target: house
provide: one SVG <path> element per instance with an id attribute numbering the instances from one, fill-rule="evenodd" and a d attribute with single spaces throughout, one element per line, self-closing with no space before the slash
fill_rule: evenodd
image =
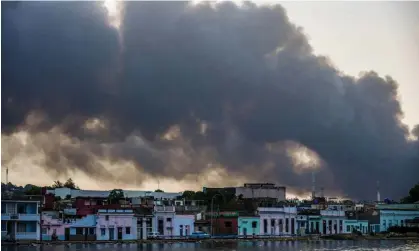
<path id="1" fill-rule="evenodd" d="M 154 223 L 153 207 L 137 207 L 139 208 L 134 208 L 135 217 L 137 220 L 137 239 L 142 240 L 148 239 L 147 238 L 148 234 L 152 232 L 153 232 L 153 221 Z"/>
<path id="2" fill-rule="evenodd" d="M 210 226 L 210 232 L 209 234 L 214 235 L 237 235 L 238 233 L 238 219 L 239 213 L 236 211 L 223 211 L 219 212 L 207 212 L 206 215 L 206 219 L 210 221 L 210 225 L 212 228 L 212 230 Z"/>
<path id="3" fill-rule="evenodd" d="M 81 218 L 68 220 L 64 223 L 65 236 L 65 240 L 76 241 L 91 241 L 96 240 L 96 226 L 97 216 L 95 215 L 88 215 Z"/>
<path id="4" fill-rule="evenodd" d="M 245 199 L 272 199 L 276 201 L 284 201 L 286 193 L 286 188 L 282 186 L 277 186 L 272 183 L 247 183 L 243 185 L 245 186 L 239 187 L 213 188 L 203 188 L 203 192 L 217 193 L 224 194 L 232 194 L 237 197 L 241 197 Z"/>
<path id="5" fill-rule="evenodd" d="M 322 223 L 320 226 L 320 233 L 325 234 L 336 234 L 343 233 L 344 224 L 343 222 L 346 218 L 345 211 L 341 210 L 320 210 L 320 212 Z"/>
<path id="6" fill-rule="evenodd" d="M 158 232 L 161 235 L 169 237 L 174 235 L 173 230 L 174 223 L 173 220 L 175 216 L 175 206 L 156 206 L 155 204 L 154 209 L 154 219 L 153 227 L 154 232 Z"/>
<path id="7" fill-rule="evenodd" d="M 260 235 L 275 235 L 292 234 L 296 234 L 296 225 L 297 207 L 289 207 L 285 206 L 283 207 L 259 207 L 257 210 L 260 217 Z"/>
<path id="8" fill-rule="evenodd" d="M 40 204 L 40 200 L 1 200 L 1 210 L 2 232 L 2 240 L 6 239 L 17 240 L 40 240 L 40 216 L 38 210 Z"/>
<path id="9" fill-rule="evenodd" d="M 355 231 L 355 230 L 360 232 L 363 234 L 367 234 L 369 231 L 369 222 L 366 220 L 344 220 L 344 224 L 343 233 L 351 233 Z"/>
<path id="10" fill-rule="evenodd" d="M 239 216 L 238 219 L 238 235 L 246 237 L 251 236 L 259 235 L 260 231 L 260 221 L 259 217 L 253 216 Z"/>
<path id="11" fill-rule="evenodd" d="M 134 211 L 131 209 L 99 209 L 97 214 L 96 237 L 97 240 L 137 240 L 137 220 L 134 216 Z"/>
<path id="12" fill-rule="evenodd" d="M 419 216 L 419 204 L 378 204 L 376 207 L 377 210 L 379 210 L 380 218 L 380 231 L 382 232 L 387 231 L 389 227 L 396 226 L 403 226 L 406 224 L 406 220 L 411 220 Z"/>
<path id="13" fill-rule="evenodd" d="M 176 236 L 184 237 L 188 236 L 194 231 L 194 227 L 195 215 L 175 215 L 174 218 L 173 231 L 173 235 Z"/>

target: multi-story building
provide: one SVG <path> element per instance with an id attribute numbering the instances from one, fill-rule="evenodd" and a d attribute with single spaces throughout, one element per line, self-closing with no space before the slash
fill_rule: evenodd
<path id="1" fill-rule="evenodd" d="M 186 237 L 190 235 L 194 231 L 194 227 L 195 215 L 177 215 L 177 213 L 174 217 L 173 231 L 173 235 L 175 236 Z"/>
<path id="2" fill-rule="evenodd" d="M 213 188 L 204 188 L 204 192 L 208 191 L 209 192 L 218 192 L 222 194 L 226 193 L 230 194 L 234 194 L 236 197 L 240 197 L 246 199 L 271 199 L 275 201 L 284 201 L 286 198 L 286 188 L 282 186 L 277 186 L 272 183 L 247 183 L 243 185 L 245 186 L 239 187 Z"/>
<path id="3" fill-rule="evenodd" d="M 38 210 L 40 203 L 39 199 L 35 201 L 29 200 L 2 200 L 1 205 L 2 236 L 2 240 L 6 239 L 15 240 L 40 240 L 40 216 Z"/>
<path id="4" fill-rule="evenodd" d="M 154 221 L 153 225 L 154 227 L 154 231 L 159 233 L 161 235 L 169 237 L 174 235 L 173 229 L 174 225 L 175 210 L 175 206 L 154 206 Z"/>

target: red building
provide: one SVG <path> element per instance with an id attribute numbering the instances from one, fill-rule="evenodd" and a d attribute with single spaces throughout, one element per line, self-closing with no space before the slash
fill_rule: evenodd
<path id="1" fill-rule="evenodd" d="M 225 211 L 223 212 L 214 212 L 213 216 L 211 218 L 211 214 L 209 211 L 206 215 L 207 220 L 211 221 L 212 219 L 212 234 L 215 235 L 237 235 L 238 233 L 238 219 L 239 213 L 235 211 Z"/>

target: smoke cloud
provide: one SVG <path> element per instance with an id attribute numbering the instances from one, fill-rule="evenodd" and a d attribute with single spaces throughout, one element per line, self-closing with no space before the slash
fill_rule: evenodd
<path id="1" fill-rule="evenodd" d="M 357 198 L 374 199 L 376 181 L 380 179 L 382 193 L 391 197 L 402 197 L 419 176 L 419 142 L 408 139 L 409 131 L 400 121 L 403 115 L 398 99 L 397 82 L 389 76 L 383 77 L 372 71 L 365 72 L 356 77 L 344 75 L 325 57 L 314 55 L 302 28 L 291 24 L 282 6 L 257 6 L 249 2 L 239 6 L 229 2 L 193 4 L 185 2 L 125 2 L 122 23 L 116 28 L 110 21 L 106 10 L 100 2 L 2 2 L 2 165 L 17 163 L 19 158 L 29 158 L 34 164 L 41 165 L 53 176 L 65 175 L 75 170 L 84 172 L 99 180 L 116 179 L 131 183 L 139 182 L 150 177 L 167 177 L 193 182 L 215 170 L 224 175 L 216 180 L 217 185 L 246 181 L 276 182 L 297 191 L 310 190 L 311 169 L 316 169 L 318 185 L 329 191 Z"/>

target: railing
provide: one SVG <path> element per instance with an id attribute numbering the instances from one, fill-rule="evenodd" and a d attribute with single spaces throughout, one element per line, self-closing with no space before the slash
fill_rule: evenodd
<path id="1" fill-rule="evenodd" d="M 175 212 L 175 207 L 173 206 L 155 206 L 154 209 L 157 212 Z"/>
<path id="2" fill-rule="evenodd" d="M 3 221 L 4 220 L 14 220 L 31 221 L 37 221 L 39 218 L 39 214 L 18 214 L 6 213 L 1 215 Z"/>

